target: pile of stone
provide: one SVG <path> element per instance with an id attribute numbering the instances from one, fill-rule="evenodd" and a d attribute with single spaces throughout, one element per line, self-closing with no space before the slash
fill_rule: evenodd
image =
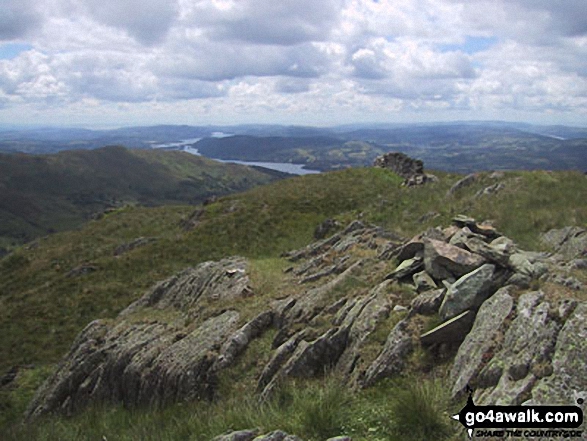
<path id="1" fill-rule="evenodd" d="M 421 160 L 413 159 L 401 152 L 391 152 L 378 157 L 374 160 L 374 166 L 390 170 L 404 179 L 404 186 L 415 186 L 424 184 L 428 182 L 435 182 L 438 180 L 436 176 L 425 173 L 423 163 Z"/>

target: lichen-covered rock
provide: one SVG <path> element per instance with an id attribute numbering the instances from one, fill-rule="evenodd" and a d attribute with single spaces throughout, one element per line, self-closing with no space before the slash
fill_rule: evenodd
<path id="1" fill-rule="evenodd" d="M 579 227 L 566 227 L 564 228 L 551 230 L 541 236 L 542 243 L 554 249 L 558 253 L 563 255 L 568 259 L 572 259 L 578 257 L 587 255 L 587 230 Z"/>
<path id="2" fill-rule="evenodd" d="M 379 323 L 389 317 L 391 310 L 391 303 L 383 290 L 376 286 L 369 295 L 362 299 L 356 301 L 347 313 L 335 320 L 333 323 L 349 329 L 349 334 L 347 346 L 337 362 L 336 370 L 348 376 L 353 372 L 360 357 L 361 348 L 367 338 L 376 328 Z"/>
<path id="3" fill-rule="evenodd" d="M 476 392 L 476 403 L 480 405 L 490 404 L 503 405 L 519 405 L 528 398 L 533 386 L 539 378 L 551 374 L 550 362 L 561 325 L 557 322 L 557 317 L 552 315 L 550 302 L 544 301 L 544 294 L 540 292 L 534 292 L 521 295 L 517 305 L 517 315 L 506 332 L 500 349 L 480 372 L 477 378 L 477 384 L 481 389 Z"/>
<path id="4" fill-rule="evenodd" d="M 214 353 L 235 327 L 240 315 L 234 311 L 229 311 L 207 320 L 190 333 L 185 334 L 185 328 L 158 322 L 131 323 L 123 321 L 111 327 L 102 322 L 92 322 L 76 340 L 71 350 L 54 374 L 37 393 L 27 412 L 29 418 L 52 412 L 69 413 L 82 408 L 91 402 L 121 402 L 128 406 L 143 404 L 156 405 L 211 397 L 215 388 L 215 377 L 211 369 L 215 360 Z"/>
<path id="5" fill-rule="evenodd" d="M 493 280 L 495 271 L 495 266 L 491 264 L 485 264 L 477 269 L 463 276 L 453 284 L 451 285 L 446 294 L 439 311 L 439 315 L 443 320 L 447 320 L 461 313 L 466 310 L 477 310 L 481 305 L 492 293 L 494 286 Z"/>
<path id="6" fill-rule="evenodd" d="M 216 262 L 207 262 L 172 277 L 156 285 L 125 310 L 113 321 L 96 321 L 89 324 L 75 340 L 70 351 L 60 364 L 56 371 L 38 391 L 27 412 L 29 418 L 52 412 L 71 413 L 93 402 L 118 402 L 128 406 L 155 405 L 213 397 L 216 387 L 216 373 L 227 366 L 243 351 L 250 341 L 264 331 L 273 321 L 272 313 L 264 313 L 239 329 L 240 314 L 233 310 L 225 310 L 209 318 L 201 317 L 200 299 L 210 301 L 239 298 L 250 294 L 245 260 L 241 258 L 231 258 Z"/>
<path id="7" fill-rule="evenodd" d="M 520 251 L 509 256 L 508 264 L 511 269 L 516 272 L 531 279 L 537 279 L 548 272 L 548 266 L 545 261 L 548 256 L 542 253 L 532 252 L 522 252 Z"/>
<path id="8" fill-rule="evenodd" d="M 404 370 L 408 356 L 413 352 L 415 345 L 414 338 L 415 340 L 414 332 L 409 325 L 409 319 L 404 319 L 397 324 L 390 333 L 382 350 L 379 355 L 368 368 L 363 377 L 359 381 L 360 387 L 367 387 L 372 385 L 380 379 L 401 373 Z"/>
<path id="9" fill-rule="evenodd" d="M 121 313 L 123 316 L 133 313 L 142 308 L 149 307 L 157 309 L 163 309 L 172 308 L 184 312 L 190 311 L 202 297 L 212 300 L 230 300 L 250 296 L 252 292 L 249 286 L 250 281 L 247 272 L 247 264 L 244 258 L 234 257 L 215 262 L 204 262 L 196 267 L 185 270 L 157 284 L 138 300 L 132 304 Z"/>
<path id="10" fill-rule="evenodd" d="M 496 338 L 504 325 L 504 321 L 511 315 L 515 302 L 510 294 L 511 288 L 503 287 L 481 306 L 475 319 L 473 327 L 459 348 L 450 373 L 450 381 L 453 385 L 451 392 L 453 397 L 462 393 L 468 385 L 474 386 L 473 381 L 486 360 L 485 357 L 489 357 L 497 344 Z"/>
<path id="11" fill-rule="evenodd" d="M 432 315 L 437 313 L 441 305 L 443 300 L 446 293 L 446 289 L 442 288 L 422 293 L 416 297 L 412 300 L 411 305 L 410 315 L 418 314 L 425 315 Z"/>
<path id="12" fill-rule="evenodd" d="M 556 343 L 552 360 L 552 375 L 542 378 L 532 390 L 532 402 L 536 404 L 561 404 L 577 404 L 572 402 L 575 394 L 587 392 L 587 344 L 587 302 L 582 302 L 576 306 L 573 313 L 569 316 L 560 332 Z"/>

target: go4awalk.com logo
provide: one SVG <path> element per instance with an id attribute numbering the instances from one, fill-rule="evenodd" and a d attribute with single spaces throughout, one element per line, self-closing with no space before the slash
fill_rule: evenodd
<path id="1" fill-rule="evenodd" d="M 470 439 L 473 435 L 485 437 L 513 437 L 562 438 L 569 439 L 582 437 L 583 431 L 577 429 L 583 424 L 583 410 L 578 406 L 476 406 L 473 401 L 472 391 L 469 391 L 468 401 L 464 408 L 457 414 L 451 417 L 460 422 L 467 430 Z M 578 399 L 576 404 L 580 405 L 584 403 L 583 399 Z"/>

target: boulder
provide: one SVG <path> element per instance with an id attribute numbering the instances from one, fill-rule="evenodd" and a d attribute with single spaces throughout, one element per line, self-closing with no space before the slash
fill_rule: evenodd
<path id="1" fill-rule="evenodd" d="M 438 240 L 430 239 L 425 241 L 424 258 L 424 264 L 427 273 L 437 280 L 444 280 L 442 279 L 454 280 L 468 273 L 481 266 L 486 261 L 482 257 L 457 247 Z"/>
<path id="2" fill-rule="evenodd" d="M 505 321 L 513 311 L 514 301 L 510 293 L 513 290 L 509 287 L 504 287 L 499 290 L 480 307 L 472 328 L 459 348 L 454 360 L 450 375 L 450 381 L 453 385 L 451 391 L 452 397 L 456 397 L 465 391 L 466 387 L 470 385 L 474 388 L 474 379 L 497 344 L 496 338 L 503 327 Z"/>
<path id="3" fill-rule="evenodd" d="M 443 288 L 425 292 L 420 294 L 412 300 L 411 305 L 410 316 L 415 314 L 428 315 L 432 315 L 437 313 L 441 305 L 447 290 Z"/>
<path id="4" fill-rule="evenodd" d="M 481 305 L 492 293 L 494 287 L 493 278 L 494 278 L 495 266 L 491 264 L 485 264 L 477 269 L 463 276 L 450 286 L 447 292 L 439 311 L 439 315 L 443 320 L 447 320 L 467 310 L 472 310 L 476 311 Z"/>

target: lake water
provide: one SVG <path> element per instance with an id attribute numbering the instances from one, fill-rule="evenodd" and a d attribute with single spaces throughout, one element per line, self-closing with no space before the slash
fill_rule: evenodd
<path id="1" fill-rule="evenodd" d="M 221 162 L 241 164 L 241 165 L 256 166 L 292 174 L 298 175 L 317 174 L 321 172 L 317 170 L 305 169 L 303 164 L 282 163 L 276 162 L 262 162 L 252 161 L 226 160 L 214 159 Z M 182 150 L 194 155 L 201 156 L 198 150 L 192 146 L 203 138 L 192 138 L 177 142 L 153 145 L 153 149 L 162 148 Z M 232 135 L 220 132 L 215 132 L 210 136 L 218 138 L 232 136 Z"/>
<path id="2" fill-rule="evenodd" d="M 218 161 L 228 163 L 233 163 L 250 166 L 257 166 L 292 174 L 298 175 L 317 174 L 321 171 L 315 170 L 305 169 L 303 164 L 282 163 L 276 162 L 265 162 L 247 161 L 214 159 Z M 183 151 L 200 156 L 198 150 L 190 146 L 184 146 Z"/>

